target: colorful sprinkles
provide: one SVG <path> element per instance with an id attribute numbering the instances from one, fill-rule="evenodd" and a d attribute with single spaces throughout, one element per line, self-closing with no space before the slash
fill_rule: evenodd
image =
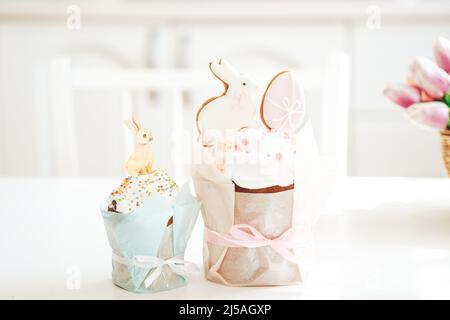
<path id="1" fill-rule="evenodd" d="M 112 212 L 121 213 L 129 213 L 141 205 L 145 198 L 156 192 L 162 196 L 169 199 L 173 196 L 178 189 L 177 185 L 164 171 L 157 169 L 146 175 L 130 176 L 125 178 L 119 188 L 115 189 L 111 194 L 108 200 L 108 210 Z"/>

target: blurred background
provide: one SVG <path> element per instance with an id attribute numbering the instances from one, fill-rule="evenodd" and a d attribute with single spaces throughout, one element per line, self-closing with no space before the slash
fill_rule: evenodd
<path id="1" fill-rule="evenodd" d="M 124 160 L 133 146 L 133 138 L 122 123 L 134 111 L 145 125 L 153 131 L 156 166 L 164 167 L 177 177 L 187 177 L 189 169 L 190 146 L 195 137 L 194 117 L 201 103 L 209 97 L 221 93 L 221 85 L 209 74 L 208 62 L 223 56 L 238 69 L 255 77 L 263 88 L 278 71 L 285 69 L 295 70 L 305 86 L 309 112 L 321 151 L 335 156 L 342 175 L 358 176 L 444 177 L 438 134 L 421 130 L 411 125 L 402 112 L 381 94 L 387 82 L 404 82 L 409 64 L 414 56 L 419 55 L 432 58 L 432 42 L 439 36 L 450 38 L 450 1 L 327 1 L 216 0 L 212 1 L 183 1 L 91 0 L 55 1 L 23 0 L 19 1 L 0 1 L 0 176 L 119 176 L 124 174 Z"/>

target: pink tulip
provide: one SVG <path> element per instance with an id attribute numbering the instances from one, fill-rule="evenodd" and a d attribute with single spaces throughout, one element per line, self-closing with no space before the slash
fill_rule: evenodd
<path id="1" fill-rule="evenodd" d="M 437 64 L 444 70 L 448 73 L 450 73 L 450 41 L 445 38 L 441 37 L 436 40 L 436 41 L 434 45 L 434 53 Z"/>
<path id="2" fill-rule="evenodd" d="M 383 94 L 392 101 L 398 105 L 402 107 L 407 108 L 412 104 L 420 102 L 420 92 L 417 88 L 410 86 L 406 84 L 399 84 L 395 85 L 389 85 L 384 89 Z"/>
<path id="3" fill-rule="evenodd" d="M 414 84 L 422 89 L 431 97 L 435 99 L 441 99 L 446 91 L 448 91 L 450 87 L 450 76 L 442 69 L 438 67 L 435 63 L 428 59 L 420 57 L 417 57 L 410 66 L 410 78 Z"/>
<path id="4" fill-rule="evenodd" d="M 447 128 L 449 117 L 449 109 L 445 103 L 439 102 L 428 102 L 424 103 L 419 103 L 411 105 L 407 110 L 407 113 L 410 119 L 417 124 L 424 127 L 442 130 Z"/>

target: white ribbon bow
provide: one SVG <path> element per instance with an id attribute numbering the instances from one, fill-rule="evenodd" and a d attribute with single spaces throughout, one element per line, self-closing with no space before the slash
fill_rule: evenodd
<path id="1" fill-rule="evenodd" d="M 281 105 L 276 102 L 272 99 L 268 97 L 265 98 L 271 103 L 278 109 L 286 113 L 280 117 L 272 119 L 276 122 L 281 122 L 281 125 L 279 126 L 279 130 L 283 129 L 287 125 L 289 125 L 291 129 L 295 129 L 296 125 L 293 121 L 293 116 L 299 114 L 302 116 L 303 112 L 301 108 L 302 104 L 300 100 L 296 100 L 293 98 L 289 99 L 288 97 L 284 97 L 281 101 Z"/>
<path id="2" fill-rule="evenodd" d="M 187 275 L 184 269 L 184 266 L 193 264 L 184 260 L 179 257 L 173 257 L 166 260 L 157 257 L 140 255 L 136 255 L 131 259 L 127 259 L 118 255 L 114 253 L 112 255 L 115 261 L 128 266 L 134 266 L 145 269 L 155 269 L 147 275 L 144 283 L 146 288 L 150 287 L 155 280 L 159 278 L 162 273 L 163 266 L 165 265 L 169 266 L 172 271 L 177 274 L 185 278 Z"/>

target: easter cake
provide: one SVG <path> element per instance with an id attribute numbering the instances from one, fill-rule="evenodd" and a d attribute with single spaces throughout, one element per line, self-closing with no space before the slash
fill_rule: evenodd
<path id="1" fill-rule="evenodd" d="M 101 209 L 103 219 L 109 243 L 112 250 L 112 279 L 114 284 L 124 289 L 139 293 L 152 292 L 171 289 L 185 285 L 187 281 L 186 267 L 189 263 L 184 260 L 184 252 L 198 214 L 199 204 L 190 189 L 188 182 L 179 188 L 169 175 L 162 170 L 153 168 L 153 156 L 149 144 L 153 138 L 150 131 L 141 127 L 140 122 L 133 116 L 132 121 L 126 121 L 126 125 L 135 133 L 137 142 L 136 148 L 126 164 L 127 174 L 118 188 L 114 189 L 109 196 L 106 204 Z"/>
<path id="2" fill-rule="evenodd" d="M 210 69 L 214 76 L 224 84 L 224 91 L 221 95 L 208 99 L 200 108 L 197 114 L 198 141 L 197 150 L 202 161 L 193 167 L 193 179 L 197 195 L 202 204 L 202 212 L 205 228 L 204 262 L 206 279 L 230 286 L 256 286 L 297 284 L 303 281 L 306 267 L 304 258 L 309 248 L 313 225 L 318 211 L 313 204 L 314 198 L 306 199 L 315 193 L 314 176 L 317 172 L 318 157 L 310 124 L 306 119 L 305 99 L 302 87 L 292 71 L 281 71 L 270 81 L 262 95 L 258 92 L 258 82 L 239 72 L 224 59 L 210 63 Z"/>

